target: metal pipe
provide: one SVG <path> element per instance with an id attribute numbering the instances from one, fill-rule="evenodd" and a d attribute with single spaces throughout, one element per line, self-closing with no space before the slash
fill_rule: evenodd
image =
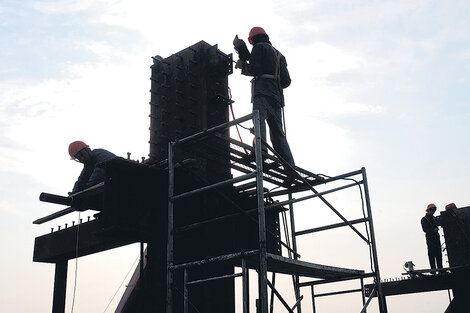
<path id="1" fill-rule="evenodd" d="M 311 291 L 312 303 L 313 313 L 316 313 L 315 298 L 316 296 L 314 292 L 314 285 L 309 286 L 311 287 Z"/>
<path id="2" fill-rule="evenodd" d="M 317 294 L 316 297 L 321 297 L 335 295 L 346 294 L 351 293 L 360 292 L 363 290 L 359 289 L 349 289 L 351 290 L 346 290 L 334 292 L 323 293 L 321 294 Z"/>
<path id="3" fill-rule="evenodd" d="M 367 243 L 369 244 L 369 242 L 367 238 L 362 235 L 353 225 L 348 222 L 346 218 L 329 203 L 323 196 L 319 195 L 318 197 L 341 219 L 346 223 L 347 223 L 350 228 L 361 238 Z M 291 171 L 295 172 L 295 171 L 294 167 L 287 162 L 273 149 L 268 145 L 264 142 L 268 149 L 276 155 L 284 166 L 287 166 Z M 316 194 L 318 194 L 318 191 L 310 185 L 310 184 L 305 178 L 298 174 L 297 175 L 297 179 L 299 179 L 305 183 L 309 188 L 311 190 Z"/>
<path id="4" fill-rule="evenodd" d="M 270 305 L 270 313 L 273 313 L 274 305 L 274 290 L 272 289 L 271 288 Z M 272 275 L 272 283 L 274 287 L 275 284 L 275 272 L 273 272 Z"/>
<path id="5" fill-rule="evenodd" d="M 174 196 L 169 199 L 174 202 L 199 193 L 209 191 L 216 188 L 230 184 L 236 183 L 256 177 L 256 173 L 254 172 L 249 174 L 240 176 L 232 179 L 227 180 L 210 185 L 184 193 Z"/>
<path id="6" fill-rule="evenodd" d="M 267 280 L 267 284 L 274 292 L 274 293 L 287 310 L 288 312 L 293 313 L 295 312 L 289 307 L 289 305 L 287 303 L 280 294 L 269 281 L 270 280 Z"/>
<path id="7" fill-rule="evenodd" d="M 338 224 L 333 224 L 315 228 L 304 230 L 300 231 L 295 233 L 295 236 L 299 236 L 311 233 L 327 230 L 341 227 L 348 226 L 348 224 L 346 223 L 336 223 Z M 366 218 L 362 218 L 360 219 L 359 219 L 348 221 L 352 224 L 356 224 L 364 222 L 366 222 L 370 219 Z"/>
<path id="8" fill-rule="evenodd" d="M 325 191 L 319 192 L 316 194 L 299 198 L 294 201 L 295 202 L 303 201 L 327 194 L 353 187 L 358 185 L 356 183 L 352 183 L 350 184 L 335 188 Z M 286 194 L 297 192 L 302 192 L 308 190 L 310 190 L 310 187 L 306 186 L 303 187 L 298 189 L 292 188 L 288 190 L 284 190 L 276 192 L 269 193 L 269 196 L 274 197 L 278 196 L 282 196 Z M 357 183 L 362 184 L 362 180 Z"/>
<path id="9" fill-rule="evenodd" d="M 254 114 L 249 114 L 247 115 L 242 117 L 223 124 L 218 125 L 214 127 L 204 130 L 201 132 L 195 134 L 176 141 L 175 146 L 183 144 L 203 137 L 222 129 L 228 128 L 234 125 L 242 123 L 251 119 L 252 119 L 253 115 Z"/>
<path id="10" fill-rule="evenodd" d="M 205 279 L 196 280 L 187 282 L 186 285 L 191 285 L 213 281 L 225 279 L 240 277 L 242 276 L 242 273 L 234 273 L 236 274 L 225 275 L 217 277 L 213 277 Z M 186 268 L 185 271 L 187 270 Z"/>
<path id="11" fill-rule="evenodd" d="M 185 268 L 195 267 L 217 262 L 228 261 L 244 257 L 248 257 L 253 256 L 258 254 L 258 250 L 253 250 L 249 251 L 236 253 L 220 256 L 210 258 L 181 264 L 171 266 L 169 269 L 173 271 Z"/>
<path id="12" fill-rule="evenodd" d="M 385 297 L 382 290 L 378 260 L 378 256 L 376 246 L 375 234 L 372 215 L 368 185 L 367 180 L 366 170 L 363 166 L 362 171 L 364 186 L 364 192 L 366 201 L 367 215 L 369 219 L 370 236 L 371 240 L 371 245 L 373 257 L 375 277 L 375 283 L 377 287 L 378 300 L 380 313 L 387 313 L 387 307 L 385 301 Z"/>
<path id="13" fill-rule="evenodd" d="M 246 260 L 243 256 L 242 261 L 242 275 L 243 273 L 242 280 L 242 284 L 243 304 L 243 313 L 249 313 L 249 290 L 248 281 L 249 279 L 248 274 L 249 276 L 248 271 L 249 271 L 246 265 Z"/>
<path id="14" fill-rule="evenodd" d="M 45 193 L 44 192 L 40 194 L 39 199 L 40 201 L 45 202 L 57 204 L 66 205 L 71 205 L 72 203 L 72 198 L 53 194 Z"/>
<path id="15" fill-rule="evenodd" d="M 292 193 L 289 193 L 289 202 L 290 200 L 289 207 L 290 220 L 291 228 L 291 237 L 293 250 L 297 253 L 297 246 L 295 233 L 296 231 L 294 215 L 294 211 Z M 296 299 L 300 299 L 300 289 L 298 285 L 299 283 L 299 278 L 298 274 L 293 276 L 294 280 L 294 290 Z M 301 306 L 299 301 L 299 305 L 296 312 L 301 313 Z M 294 259 L 297 260 L 297 255 L 294 254 Z"/>
<path id="16" fill-rule="evenodd" d="M 376 285 L 374 285 L 374 287 L 370 294 L 360 313 L 366 313 L 366 310 L 373 297 L 374 293 L 375 293 Z"/>
<path id="17" fill-rule="evenodd" d="M 364 306 L 366 301 L 365 298 L 365 294 L 364 279 L 362 278 L 360 279 L 361 287 L 361 294 L 363 305 Z"/>
<path id="18" fill-rule="evenodd" d="M 367 273 L 359 275 L 339 278 L 329 279 L 324 279 L 315 281 L 303 282 L 299 284 L 299 287 L 305 287 L 309 286 L 325 284 L 330 283 L 352 280 L 370 277 L 375 277 L 375 273 Z"/>
<path id="19" fill-rule="evenodd" d="M 260 118 L 259 113 L 256 109 L 253 113 L 254 128 L 256 141 L 255 150 L 256 170 L 257 190 L 258 214 L 259 252 L 259 269 L 258 273 L 259 285 L 259 293 L 260 309 L 259 313 L 268 313 L 268 306 L 267 284 L 269 283 L 267 277 L 267 256 L 266 233 L 265 215 L 264 206 L 263 173 L 262 150 L 262 141 L 260 129 Z"/>
<path id="20" fill-rule="evenodd" d="M 55 219 L 68 214 L 76 211 L 74 208 L 70 207 L 67 208 L 54 213 L 38 219 L 34 221 L 33 220 L 33 224 L 39 225 L 44 223 Z"/>

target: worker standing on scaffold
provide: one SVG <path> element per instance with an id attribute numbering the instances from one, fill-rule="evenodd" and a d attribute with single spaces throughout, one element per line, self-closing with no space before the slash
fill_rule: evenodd
<path id="1" fill-rule="evenodd" d="M 268 124 L 270 132 L 270 138 L 274 149 L 282 158 L 293 166 L 295 163 L 283 128 L 282 109 L 284 106 L 284 100 L 283 89 L 288 87 L 291 82 L 285 57 L 277 50 L 272 46 L 268 36 L 264 29 L 260 27 L 253 27 L 250 32 L 248 40 L 253 46 L 248 62 L 241 57 L 235 67 L 241 69 L 242 74 L 248 76 L 253 76 L 252 83 L 252 95 L 253 111 L 258 109 L 260 117 L 260 130 L 262 139 L 266 142 L 266 120 Z M 254 155 L 249 155 L 249 161 L 254 160 Z M 267 152 L 266 148 L 262 146 L 263 152 Z M 240 41 L 237 36 L 234 42 L 236 47 L 236 40 Z"/>
<path id="2" fill-rule="evenodd" d="M 426 214 L 421 220 L 421 224 L 422 228 L 425 233 L 426 240 L 428 251 L 428 255 L 431 269 L 436 269 L 436 264 L 438 268 L 442 268 L 442 254 L 441 245 L 438 227 L 438 221 L 434 214 L 437 208 L 433 203 L 427 205 Z M 437 274 L 436 270 L 432 273 Z"/>

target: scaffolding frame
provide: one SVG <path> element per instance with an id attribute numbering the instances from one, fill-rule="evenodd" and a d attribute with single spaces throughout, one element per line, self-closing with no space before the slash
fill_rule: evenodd
<path id="1" fill-rule="evenodd" d="M 379 313 L 387 313 L 386 303 L 382 290 L 369 192 L 365 168 L 333 177 L 324 178 L 287 162 L 261 138 L 259 113 L 255 110 L 253 113 L 214 127 L 176 141 L 169 142 L 168 151 L 168 169 L 169 175 L 168 202 L 167 275 L 167 290 L 166 313 L 174 313 L 173 303 L 174 271 L 183 270 L 184 283 L 183 300 L 184 313 L 189 312 L 188 287 L 214 280 L 242 277 L 242 303 L 243 313 L 249 313 L 249 268 L 255 268 L 258 273 L 258 289 L 257 312 L 268 313 L 268 286 L 271 290 L 270 312 L 272 312 L 274 295 L 278 298 L 288 312 L 301 313 L 301 301 L 300 288 L 311 286 L 313 312 L 316 312 L 315 297 L 356 292 L 361 292 L 363 304 L 361 313 L 366 311 L 373 294 L 378 297 Z M 174 233 L 183 231 L 256 211 L 258 218 L 258 250 L 240 252 L 182 264 L 174 264 Z M 215 136 L 225 140 L 255 155 L 254 165 L 243 160 L 244 153 L 231 149 L 231 168 L 244 174 L 240 176 L 215 183 L 209 184 L 204 187 L 175 195 L 175 149 L 179 146 L 200 141 L 209 136 Z M 362 239 L 368 244 L 372 271 L 368 272 L 319 265 L 298 260 L 296 237 L 303 235 L 344 226 L 348 226 Z M 178 229 L 174 229 L 174 203 L 179 200 L 200 193 L 215 190 L 220 187 L 243 182 L 252 179 L 256 180 L 237 187 L 249 194 L 257 195 L 257 208 L 184 226 Z M 317 197 L 341 219 L 340 223 L 295 232 L 294 203 Z M 266 210 L 283 205 L 289 205 L 291 235 L 285 239 L 292 242 L 292 248 L 277 237 L 278 242 L 288 250 L 289 258 L 267 253 L 267 233 L 265 219 Z M 360 185 L 364 186 L 363 210 L 364 218 L 349 221 L 333 206 L 323 196 L 330 193 Z M 241 273 L 188 281 L 188 271 L 194 267 L 208 265 L 217 262 L 228 262 L 241 267 Z M 230 138 L 222 138 L 218 131 L 249 121 L 253 120 L 255 140 L 254 148 Z M 296 302 L 291 308 L 275 288 L 275 276 L 277 272 L 292 275 Z M 316 295 L 314 291 L 314 285 L 360 279 L 361 288 Z M 319 193 L 313 186 L 347 179 L 355 182 Z M 365 300 L 364 285 L 364 278 L 374 278 L 375 289 L 369 298 Z M 263 185 L 263 180 L 286 189 L 267 193 Z M 269 204 L 264 203 L 266 198 L 288 195 L 288 200 Z M 367 233 L 367 238 L 353 225 L 364 222 Z M 314 194 L 295 199 L 292 194 L 310 190 Z M 300 282 L 300 277 L 323 278 L 312 281 Z M 262 151 L 262 145 L 271 151 L 274 157 Z M 268 263 L 273 275 L 271 282 L 268 278 Z M 361 175 L 362 180 L 356 181 L 350 177 Z M 273 171 L 271 165 L 275 165 Z"/>

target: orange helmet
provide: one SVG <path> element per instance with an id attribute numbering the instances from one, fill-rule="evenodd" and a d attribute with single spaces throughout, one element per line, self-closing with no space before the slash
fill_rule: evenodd
<path id="1" fill-rule="evenodd" d="M 427 212 L 429 212 L 430 209 L 432 209 L 436 210 L 437 209 L 435 205 L 436 204 L 430 203 L 432 204 L 428 204 L 426 211 Z"/>
<path id="2" fill-rule="evenodd" d="M 253 43 L 252 39 L 254 36 L 262 34 L 267 35 L 267 34 L 263 28 L 259 27 L 254 27 L 250 30 L 248 40 L 251 45 Z"/>
<path id="3" fill-rule="evenodd" d="M 87 148 L 90 146 L 88 145 L 82 141 L 75 141 L 71 143 L 70 142 L 69 148 L 68 150 L 71 157 L 71 158 L 75 160 L 76 159 L 75 156 L 78 152 L 85 148 Z"/>

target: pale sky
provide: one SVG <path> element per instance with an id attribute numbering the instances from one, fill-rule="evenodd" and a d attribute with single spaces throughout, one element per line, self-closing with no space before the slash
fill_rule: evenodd
<path id="1" fill-rule="evenodd" d="M 32 221 L 62 207 L 38 202 L 42 191 L 66 195 L 82 168 L 68 158 L 67 147 L 72 140 L 84 140 L 93 148 L 105 148 L 125 157 L 128 150 L 136 160 L 148 154 L 151 56 L 166 57 L 201 40 L 217 45 L 226 53 L 234 53 L 231 42 L 236 34 L 245 39 L 251 27 L 260 25 L 267 31 L 274 46 L 286 56 L 293 84 L 285 91 L 287 135 L 297 164 L 313 172 L 335 175 L 367 167 L 382 278 L 401 277 L 404 262 L 412 260 L 418 268 L 428 268 L 424 235 L 419 222 L 428 203 L 434 202 L 440 211 L 451 201 L 461 207 L 470 205 L 467 187 L 470 170 L 466 159 L 469 154 L 470 78 L 470 3 L 466 1 L 326 1 L 238 1 L 231 3 L 219 1 L 132 1 L 128 0 L 26 1 L 2 0 L 0 4 L 0 212 L 1 275 L 0 305 L 5 313 L 51 312 L 54 265 L 31 262 L 34 238 L 75 219 L 75 215 L 42 226 L 32 225 Z M 74 312 L 103 312 L 138 255 L 138 247 L 133 246 L 79 259 Z M 353 236 L 350 230 L 332 231 L 300 243 L 313 262 L 347 267 L 348 255 L 339 254 Z M 448 304 L 447 291 L 387 298 L 389 312 L 443 312 Z M 250 113 L 249 80 L 237 70 L 229 78 L 236 116 Z M 318 300 L 318 312 L 360 312 L 360 295 L 337 296 Z M 310 219 L 315 225 L 324 215 L 320 209 L 302 213 L 301 226 Z M 67 312 L 71 309 L 75 262 L 70 261 Z M 335 204 L 348 206 L 350 194 L 343 198 L 339 194 L 328 198 Z M 306 300 L 303 311 L 311 312 L 310 300 Z M 115 300 L 105 312 L 114 312 Z M 371 312 L 378 311 L 374 303 Z"/>

